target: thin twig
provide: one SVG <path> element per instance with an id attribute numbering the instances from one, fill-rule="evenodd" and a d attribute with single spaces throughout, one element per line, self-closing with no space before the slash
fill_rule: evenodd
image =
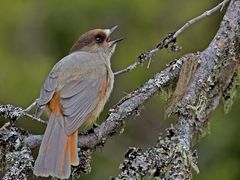
<path id="1" fill-rule="evenodd" d="M 31 105 L 24 110 L 23 115 L 29 117 L 34 120 L 41 123 L 46 124 L 47 124 L 47 121 L 45 121 L 35 116 L 28 113 L 27 112 L 31 111 L 34 106 L 36 106 L 36 101 L 34 101 Z"/>
<path id="2" fill-rule="evenodd" d="M 26 112 L 27 112 L 31 111 L 34 106 L 36 105 L 36 101 L 34 101 L 31 105 L 24 110 Z"/>
<path id="3" fill-rule="evenodd" d="M 174 33 L 171 33 L 159 43 L 158 44 L 155 48 L 147 52 L 145 52 L 141 53 L 135 62 L 126 68 L 122 70 L 118 71 L 114 73 L 115 76 L 128 72 L 132 71 L 133 70 L 141 64 L 145 62 L 145 61 L 149 61 L 156 53 L 165 47 L 168 47 L 169 44 L 175 42 L 177 37 L 184 31 L 192 25 L 204 18 L 209 16 L 216 12 L 218 9 L 222 10 L 223 8 L 230 0 L 225 0 L 223 1 L 213 8 L 204 12 L 204 13 L 190 20 L 186 23 L 178 30 Z"/>
<path id="4" fill-rule="evenodd" d="M 196 17 L 190 20 L 182 26 L 179 30 L 175 32 L 172 38 L 175 39 L 177 37 L 184 31 L 193 24 L 209 16 L 210 16 L 220 9 L 221 11 L 222 9 L 229 1 L 230 0 L 225 0 L 210 10 L 205 11 L 204 13 L 199 16 Z M 168 40 L 167 43 L 169 43 Z"/>
<path id="5" fill-rule="evenodd" d="M 18 119 L 23 116 L 29 117 L 33 120 L 44 124 L 47 124 L 47 122 L 28 113 L 27 112 L 24 108 L 20 107 L 16 107 L 12 105 L 8 104 L 9 105 L 0 105 L 0 115 L 5 117 L 6 118 L 10 119 L 10 122 L 14 122 L 13 123 Z"/>
<path id="6" fill-rule="evenodd" d="M 25 112 L 24 111 L 23 115 L 28 117 L 38 122 L 45 124 L 47 124 L 47 121 L 45 121 L 32 115 Z"/>
<path id="7" fill-rule="evenodd" d="M 12 124 L 9 122 L 5 123 L 0 129 L 0 131 L 3 130 L 4 130 L 10 125 Z"/>

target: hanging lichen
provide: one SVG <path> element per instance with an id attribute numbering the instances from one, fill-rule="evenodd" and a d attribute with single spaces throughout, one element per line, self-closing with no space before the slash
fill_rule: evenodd
<path id="1" fill-rule="evenodd" d="M 239 82 L 240 82 L 239 80 L 240 74 L 238 70 L 237 72 L 235 72 L 232 78 L 230 83 L 229 84 L 229 85 L 224 92 L 223 95 L 224 111 L 226 114 L 229 113 L 233 104 L 235 99 L 236 99 L 237 95 L 237 90 L 239 86 Z"/>

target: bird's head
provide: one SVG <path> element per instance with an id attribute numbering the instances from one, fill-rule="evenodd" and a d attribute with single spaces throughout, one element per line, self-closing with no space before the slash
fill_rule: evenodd
<path id="1" fill-rule="evenodd" d="M 114 40 L 111 40 L 110 35 L 116 30 L 118 26 L 114 26 L 113 28 L 109 29 L 97 29 L 91 30 L 80 36 L 80 37 L 75 43 L 70 50 L 70 53 L 78 51 L 81 51 L 93 53 L 104 53 L 108 55 L 111 55 L 114 51 L 117 43 L 124 39 L 122 38 Z"/>

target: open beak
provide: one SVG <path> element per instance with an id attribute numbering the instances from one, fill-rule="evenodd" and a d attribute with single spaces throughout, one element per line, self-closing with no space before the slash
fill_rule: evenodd
<path id="1" fill-rule="evenodd" d="M 110 31 L 109 36 L 118 28 L 118 25 L 115 26 L 108 30 Z"/>
<path id="2" fill-rule="evenodd" d="M 110 47 L 111 47 L 115 44 L 123 40 L 125 38 L 118 38 L 120 39 L 112 40 L 108 43 L 110 43 Z M 110 39 L 111 34 L 118 28 L 118 25 L 115 26 L 110 29 L 109 28 L 108 38 Z"/>

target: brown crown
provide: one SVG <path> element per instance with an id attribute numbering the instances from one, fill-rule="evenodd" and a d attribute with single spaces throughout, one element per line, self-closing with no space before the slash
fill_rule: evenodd
<path id="1" fill-rule="evenodd" d="M 107 36 L 103 29 L 93 29 L 95 30 L 91 30 L 80 36 L 80 37 L 74 44 L 70 50 L 70 53 L 77 51 L 82 51 L 80 50 L 87 46 L 91 47 L 93 45 L 97 43 L 96 41 L 96 37 L 100 36 L 101 37 L 104 39 L 102 40 L 106 39 Z"/>

